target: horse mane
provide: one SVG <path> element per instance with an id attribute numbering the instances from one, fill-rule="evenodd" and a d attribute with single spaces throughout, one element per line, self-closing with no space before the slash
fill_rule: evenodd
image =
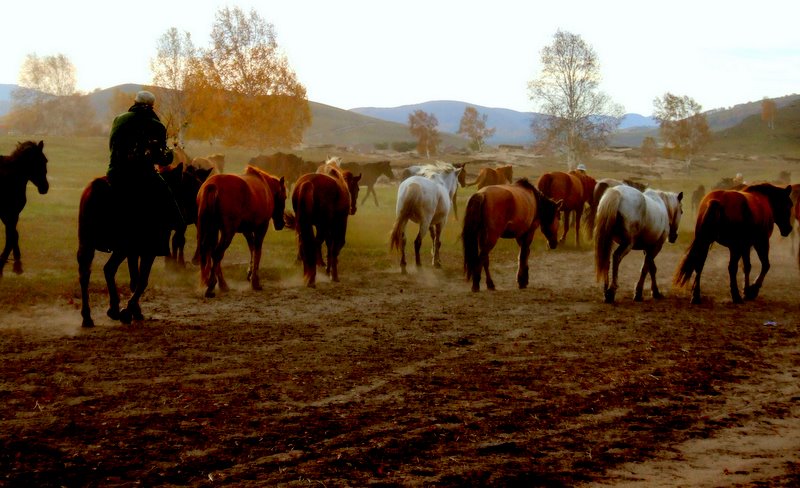
<path id="1" fill-rule="evenodd" d="M 527 177 L 521 177 L 514 184 L 533 193 L 537 201 L 537 205 L 543 208 L 549 215 L 551 210 L 555 208 L 556 202 L 547 196 L 532 183 L 531 183 Z"/>
<path id="2" fill-rule="evenodd" d="M 514 184 L 535 193 L 537 192 L 541 193 L 529 180 L 527 177 L 522 177 L 517 180 Z"/>
<path id="3" fill-rule="evenodd" d="M 451 164 L 446 162 L 440 161 L 435 161 L 437 162 L 427 164 L 420 167 L 420 171 L 416 174 L 424 177 L 430 177 L 439 174 L 447 174 L 456 171 L 456 168 Z"/>

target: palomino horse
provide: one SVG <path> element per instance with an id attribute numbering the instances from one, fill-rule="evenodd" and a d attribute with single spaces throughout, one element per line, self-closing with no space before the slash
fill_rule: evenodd
<path id="1" fill-rule="evenodd" d="M 446 222 L 457 186 L 458 175 L 464 169 L 448 163 L 439 162 L 422 167 L 417 174 L 405 179 L 399 186 L 396 207 L 396 218 L 390 238 L 390 248 L 401 250 L 401 272 L 406 274 L 405 235 L 405 228 L 409 220 L 419 224 L 419 230 L 414 243 L 416 267 L 421 267 L 420 251 L 423 233 L 429 232 L 433 241 L 432 256 L 433 267 L 441 267 L 439 251 L 441 246 L 441 233 Z"/>
<path id="2" fill-rule="evenodd" d="M 675 242 L 682 213 L 682 193 L 665 192 L 660 190 L 648 189 L 643 192 L 626 185 L 620 185 L 608 189 L 603 196 L 597 209 L 595 236 L 595 264 L 597 280 L 604 280 L 604 294 L 606 303 L 613 303 L 618 285 L 618 273 L 621 260 L 632 250 L 642 250 L 644 254 L 644 261 L 634 295 L 634 301 L 643 301 L 643 287 L 646 275 L 650 275 L 653 298 L 659 299 L 663 297 L 657 286 L 655 258 L 662 248 L 665 241 Z M 613 241 L 619 244 L 614 252 L 611 267 L 611 281 L 609 285 L 609 265 Z"/>
<path id="3" fill-rule="evenodd" d="M 570 214 L 575 213 L 575 230 L 576 246 L 580 246 L 580 222 L 585 203 L 590 201 L 591 197 L 586 195 L 584 191 L 584 184 L 580 176 L 572 172 L 568 173 L 560 172 L 550 172 L 540 176 L 537 182 L 537 188 L 542 191 L 545 195 L 553 200 L 561 200 L 563 204 L 562 208 L 564 216 L 564 224 L 563 233 L 558 243 L 563 243 L 566 239 L 570 223 Z"/>
<path id="4" fill-rule="evenodd" d="M 458 185 L 463 188 L 469 185 L 466 183 L 466 162 L 458 164 L 460 163 L 451 164 L 451 166 L 457 170 L 457 184 L 451 196 L 451 206 L 453 210 L 454 219 L 458 221 L 457 194 Z M 400 179 L 404 181 L 405 180 L 412 176 L 419 175 L 424 172 L 429 172 L 432 167 L 436 167 L 437 165 L 448 164 L 439 161 L 433 164 L 414 165 L 406 167 L 402 172 Z"/>
<path id="5" fill-rule="evenodd" d="M 555 249 L 557 245 L 559 217 L 562 202 L 555 202 L 548 198 L 524 177 L 513 184 L 493 185 L 483 188 L 469 198 L 465 215 L 462 236 L 464 255 L 464 269 L 467 280 L 472 280 L 472 292 L 478 292 L 480 287 L 481 269 L 485 271 L 487 289 L 494 290 L 495 286 L 489 271 L 489 254 L 500 238 L 515 238 L 520 248 L 518 261 L 517 280 L 520 290 L 527 286 L 529 278 L 528 259 L 531 245 L 536 229 L 541 227 L 551 249 Z"/>
<path id="6" fill-rule="evenodd" d="M 742 260 L 744 275 L 744 299 L 751 300 L 756 299 L 770 266 L 769 257 L 769 241 L 775 224 L 779 227 L 781 235 L 788 236 L 792 229 L 790 222 L 792 207 L 790 186 L 780 187 L 767 183 L 746 186 L 741 190 L 713 190 L 705 196 L 699 206 L 694 238 L 676 272 L 675 281 L 676 285 L 685 285 L 695 272 L 695 277 L 692 287 L 692 304 L 701 303 L 700 278 L 710 246 L 715 242 L 729 248 L 730 256 L 728 267 L 731 297 L 734 303 L 743 303 L 737 283 L 738 262 Z M 754 284 L 750 284 L 750 248 L 755 248 L 762 268 Z"/>
<path id="7" fill-rule="evenodd" d="M 356 177 L 349 171 L 340 169 L 334 158 L 318 169 L 323 172 L 305 174 L 298 179 L 292 193 L 292 203 L 295 215 L 286 214 L 287 227 L 295 229 L 298 239 L 299 258 L 303 263 L 305 285 L 312 288 L 316 286 L 316 265 L 326 266 L 326 272 L 334 282 L 339 282 L 338 267 L 338 257 L 345 243 L 348 216 L 356 214 L 360 175 Z M 322 258 L 322 246 L 324 242 L 327 248 L 327 266 Z"/>
<path id="8" fill-rule="evenodd" d="M 364 162 L 366 163 L 350 162 L 342 163 L 340 168 L 353 172 L 351 173 L 361 175 L 360 185 L 367 187 L 367 191 L 361 203 L 363 207 L 370 194 L 372 195 L 376 206 L 379 206 L 377 196 L 374 189 L 374 186 L 379 177 L 384 176 L 392 180 L 395 178 L 390 165 L 390 161 L 379 161 L 377 162 Z"/>
<path id="9" fill-rule="evenodd" d="M 216 174 L 210 177 L 202 186 L 197 196 L 197 237 L 201 268 L 201 283 L 206 286 L 205 297 L 214 297 L 214 289 L 218 280 L 221 291 L 229 290 L 222 272 L 221 264 L 224 254 L 236 233 L 242 233 L 246 238 L 250 253 L 250 260 L 247 276 L 253 290 L 260 290 L 259 269 L 263 242 L 271 219 L 276 230 L 281 230 L 284 226 L 284 212 L 287 195 L 284 178 L 277 178 L 253 166 L 247 166 L 243 175 Z"/>
<path id="10" fill-rule="evenodd" d="M 594 230 L 597 207 L 605 192 L 609 188 L 621 185 L 625 185 L 633 187 L 642 192 L 646 191 L 647 185 L 630 179 L 619 180 L 611 178 L 603 178 L 596 181 L 592 195 L 589 211 L 586 220 L 586 226 L 590 238 L 593 238 L 593 234 Z"/>
<path id="11" fill-rule="evenodd" d="M 511 184 L 513 180 L 513 167 L 510 165 L 505 165 L 495 168 L 484 167 L 480 169 L 477 178 L 464 186 L 476 186 L 477 190 L 479 190 L 490 185 L 496 185 Z"/>
<path id="12" fill-rule="evenodd" d="M 43 141 L 36 143 L 32 141 L 20 142 L 10 156 L 0 155 L 0 219 L 5 227 L 5 245 L 0 256 L 0 278 L 3 273 L 3 268 L 8 259 L 9 254 L 13 254 L 14 263 L 13 268 L 14 273 L 19 274 L 23 272 L 17 227 L 19 216 L 27 202 L 26 192 L 28 180 L 34 184 L 40 194 L 46 194 L 49 189 L 49 183 L 47 179 L 47 159 L 43 152 Z"/>
<path id="13" fill-rule="evenodd" d="M 202 184 L 212 172 L 213 168 L 199 169 L 194 166 L 184 166 L 182 162 L 175 166 L 169 166 L 159 169 L 159 173 L 166 182 L 177 204 L 183 218 L 183 225 L 177 225 L 172 236 L 170 254 L 167 258 L 168 267 L 174 265 L 181 268 L 185 267 L 184 251 L 186 242 L 185 233 L 188 225 L 195 225 L 197 220 L 197 194 Z M 193 260 L 194 265 L 198 263 L 199 255 L 196 250 Z"/>

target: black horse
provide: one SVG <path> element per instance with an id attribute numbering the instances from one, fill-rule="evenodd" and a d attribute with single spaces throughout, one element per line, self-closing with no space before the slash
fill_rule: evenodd
<path id="1" fill-rule="evenodd" d="M 18 274 L 23 273 L 19 244 L 19 235 L 16 227 L 21 213 L 27 202 L 26 191 L 28 181 L 32 182 L 37 188 L 40 194 L 46 194 L 49 189 L 49 183 L 47 179 L 47 159 L 43 152 L 43 141 L 39 142 L 28 141 L 18 143 L 16 148 L 10 156 L 0 156 L 0 218 L 5 226 L 5 245 L 0 256 L 0 278 L 3 273 L 3 268 L 8 259 L 9 254 L 13 253 L 13 271 Z"/>
<path id="2" fill-rule="evenodd" d="M 143 320 L 139 301 L 148 284 L 150 272 L 156 256 L 162 253 L 163 244 L 168 241 L 173 209 L 156 207 L 159 203 L 152 193 L 153 188 L 112 189 L 107 177 L 99 177 L 91 181 L 84 190 L 81 196 L 78 223 L 78 251 L 79 279 L 81 290 L 83 327 L 92 327 L 94 323 L 91 317 L 88 293 L 92 262 L 96 250 L 112 253 L 103 268 L 109 296 L 109 307 L 107 314 L 110 318 L 128 324 L 135 320 Z M 120 300 L 115 278 L 118 268 L 126 259 L 128 264 L 132 294 L 125 308 L 120 309 Z"/>
<path id="3" fill-rule="evenodd" d="M 170 253 L 166 258 L 168 267 L 185 268 L 184 250 L 186 241 L 185 233 L 189 225 L 196 225 L 198 212 L 197 195 L 201 186 L 211 173 L 214 168 L 199 168 L 189 165 L 185 166 L 181 163 L 176 166 L 163 168 L 160 173 L 170 189 L 183 218 L 183 223 L 173 230 Z M 200 260 L 196 251 L 192 261 L 196 265 Z"/>

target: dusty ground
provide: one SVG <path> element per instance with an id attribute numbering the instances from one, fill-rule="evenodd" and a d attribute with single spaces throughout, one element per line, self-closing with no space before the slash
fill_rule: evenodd
<path id="1" fill-rule="evenodd" d="M 772 251 L 773 267 L 757 301 L 734 307 L 726 290 L 726 250 L 714 247 L 704 274 L 705 304 L 690 307 L 687 291 L 670 289 L 669 280 L 684 246 L 668 246 L 657 259 L 665 301 L 633 303 L 630 296 L 642 257 L 633 253 L 623 262 L 622 288 L 615 306 L 603 304 L 600 286 L 594 282 L 591 249 L 545 251 L 538 239 L 532 258 L 531 288 L 514 289 L 514 249 L 509 244 L 492 256 L 498 292 L 471 293 L 460 275 L 459 255 L 444 254 L 444 269 L 412 272 L 358 270 L 358 257 L 344 249 L 339 285 L 322 278 L 316 291 L 302 288 L 300 278 L 273 282 L 268 268 L 261 274 L 266 290 L 254 293 L 232 274 L 233 291 L 207 301 L 197 289 L 154 287 L 142 302 L 147 321 L 124 327 L 105 318 L 103 288 L 93 288 L 97 328 L 81 331 L 78 311 L 68 299 L 0 315 L 0 486 L 276 486 L 480 486 L 575 486 L 797 486 L 800 482 L 800 310 L 797 299 L 799 274 L 787 242 L 777 242 Z"/>

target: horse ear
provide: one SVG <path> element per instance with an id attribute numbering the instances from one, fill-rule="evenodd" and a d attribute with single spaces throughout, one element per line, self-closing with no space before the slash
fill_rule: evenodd
<path id="1" fill-rule="evenodd" d="M 559 199 L 560 200 L 555 201 L 556 206 L 556 210 L 557 212 L 562 210 L 563 206 L 563 200 Z"/>
<path id="2" fill-rule="evenodd" d="M 43 148 L 43 144 L 44 146 L 43 140 L 40 140 L 38 144 L 38 147 L 41 151 Z"/>
<path id="3" fill-rule="evenodd" d="M 677 197 L 677 199 L 679 202 L 682 201 L 683 196 L 683 192 L 680 192 Z"/>
<path id="4" fill-rule="evenodd" d="M 362 176 L 362 174 L 357 175 L 359 176 L 353 178 L 354 183 L 355 182 L 359 182 Z"/>

